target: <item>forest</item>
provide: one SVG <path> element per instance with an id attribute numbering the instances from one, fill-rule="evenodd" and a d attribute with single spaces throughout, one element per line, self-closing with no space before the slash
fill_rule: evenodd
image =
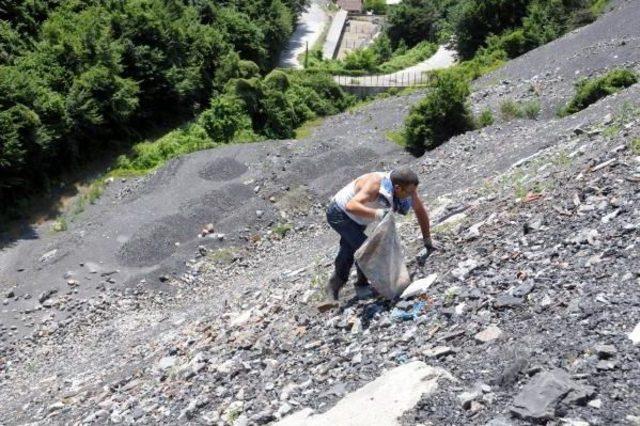
<path id="1" fill-rule="evenodd" d="M 182 122 L 207 109 L 211 100 L 224 92 L 226 83 L 246 72 L 251 77 L 268 73 L 273 67 L 280 50 L 294 29 L 296 17 L 304 0 L 32 0 L 0 0 L 0 204 L 7 210 L 18 201 L 47 189 L 56 177 L 98 155 L 106 149 L 113 149 L 144 137 L 151 129 Z"/>

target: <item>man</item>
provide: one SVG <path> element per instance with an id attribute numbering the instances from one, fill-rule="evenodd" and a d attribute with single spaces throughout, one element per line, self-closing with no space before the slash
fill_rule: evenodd
<path id="1" fill-rule="evenodd" d="M 437 249 L 432 241 L 428 213 L 417 191 L 419 181 L 417 175 L 408 168 L 400 168 L 389 173 L 375 172 L 363 175 L 348 184 L 335 195 L 327 210 L 327 218 L 329 225 L 341 236 L 339 252 L 335 260 L 335 270 L 327 284 L 327 294 L 332 301 L 338 301 L 340 291 L 347 281 L 354 261 L 354 254 L 366 240 L 365 229 L 368 224 L 383 219 L 389 210 L 405 215 L 413 208 L 420 226 L 427 255 Z M 363 295 L 369 293 L 367 278 L 357 266 L 357 280 L 355 284 L 357 295 Z"/>

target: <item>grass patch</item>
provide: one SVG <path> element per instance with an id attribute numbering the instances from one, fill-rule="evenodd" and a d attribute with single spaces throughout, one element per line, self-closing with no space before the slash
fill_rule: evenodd
<path id="1" fill-rule="evenodd" d="M 237 258 L 233 250 L 229 248 L 223 248 L 215 251 L 208 252 L 207 258 L 213 262 L 219 264 L 230 264 Z"/>
<path id="2" fill-rule="evenodd" d="M 500 105 L 500 111 L 502 119 L 506 121 L 510 121 L 517 118 L 523 118 L 524 116 L 522 112 L 517 103 L 510 99 L 503 101 Z"/>
<path id="3" fill-rule="evenodd" d="M 494 119 L 493 114 L 491 110 L 487 108 L 482 111 L 476 118 L 476 126 L 477 128 L 481 128 L 489 126 L 493 124 L 494 123 Z"/>
<path id="4" fill-rule="evenodd" d="M 579 80 L 576 84 L 576 93 L 566 106 L 560 112 L 560 116 L 565 116 L 570 115 L 582 110 L 601 99 L 617 92 L 638 82 L 638 77 L 635 72 L 625 69 L 615 69 L 599 77 Z"/>
<path id="5" fill-rule="evenodd" d="M 279 224 L 272 229 L 273 233 L 279 237 L 281 239 L 285 237 L 293 228 L 291 224 L 286 223 L 284 224 Z"/>
<path id="6" fill-rule="evenodd" d="M 636 155 L 640 155 L 640 138 L 635 138 L 635 139 L 631 141 L 629 146 L 632 153 Z"/>
<path id="7" fill-rule="evenodd" d="M 389 60 L 378 66 L 379 72 L 386 73 L 392 73 L 415 65 L 429 58 L 435 54 L 438 49 L 438 45 L 433 43 L 426 42 L 422 42 L 403 53 L 392 56 Z"/>
<path id="8" fill-rule="evenodd" d="M 54 232 L 63 232 L 67 230 L 68 226 L 67 221 L 65 217 L 61 217 L 56 220 L 52 226 L 51 230 Z"/>
<path id="9" fill-rule="evenodd" d="M 523 111 L 525 117 L 533 120 L 537 119 L 540 113 L 541 108 L 539 100 L 533 100 L 523 103 L 521 107 Z"/>
<path id="10" fill-rule="evenodd" d="M 324 118 L 318 118 L 308 121 L 301 126 L 294 130 L 296 140 L 301 140 L 306 138 L 310 136 L 314 130 L 318 128 L 324 121 Z"/>
<path id="11" fill-rule="evenodd" d="M 501 116 L 504 121 L 510 121 L 516 119 L 521 119 L 525 118 L 534 119 L 538 118 L 540 111 L 540 102 L 537 100 L 522 102 L 516 102 L 510 99 L 502 102 L 500 106 L 500 110 Z"/>
<path id="12" fill-rule="evenodd" d="M 598 16 L 602 14 L 609 3 L 609 0 L 594 0 L 589 9 L 594 16 Z"/>
<path id="13" fill-rule="evenodd" d="M 629 102 L 625 102 L 621 107 L 619 112 L 616 116 L 614 122 L 608 126 L 603 130 L 602 135 L 606 138 L 610 139 L 616 137 L 622 130 L 624 125 L 630 122 L 640 115 L 640 108 L 635 106 Z"/>
<path id="14" fill-rule="evenodd" d="M 618 135 L 618 134 L 622 129 L 621 125 L 617 123 L 615 123 L 605 128 L 602 133 L 603 137 L 608 138 L 606 139 L 611 139 Z"/>
<path id="15" fill-rule="evenodd" d="M 322 59 L 322 46 L 314 46 L 308 53 L 305 69 L 325 72 L 334 75 L 349 75 L 354 76 L 388 74 L 413 66 L 433 56 L 438 49 L 438 45 L 434 43 L 423 41 L 410 49 L 400 48 L 392 52 L 384 59 L 379 53 L 375 45 L 350 52 L 344 60 Z M 304 64 L 305 58 L 303 53 L 300 61 Z"/>
<path id="16" fill-rule="evenodd" d="M 385 135 L 386 139 L 400 146 L 404 147 L 405 145 L 405 137 L 402 131 L 387 131 Z"/>

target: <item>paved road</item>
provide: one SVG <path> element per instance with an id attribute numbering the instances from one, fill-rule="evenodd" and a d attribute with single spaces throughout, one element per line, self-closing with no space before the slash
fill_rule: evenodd
<path id="1" fill-rule="evenodd" d="M 359 77 L 339 76 L 334 77 L 335 81 L 342 85 L 370 87 L 406 87 L 415 85 L 426 80 L 421 80 L 422 73 L 433 70 L 447 68 L 454 64 L 456 59 L 456 52 L 441 45 L 437 52 L 431 57 L 415 65 L 391 74 L 363 76 Z"/>
<path id="2" fill-rule="evenodd" d="M 305 51 L 307 41 L 310 49 L 320 37 L 324 29 L 329 22 L 329 17 L 323 6 L 324 2 L 320 0 L 312 0 L 309 6 L 299 17 L 298 24 L 295 31 L 281 55 L 279 62 L 279 66 L 285 68 L 302 68 L 302 64 L 298 61 L 298 57 Z"/>

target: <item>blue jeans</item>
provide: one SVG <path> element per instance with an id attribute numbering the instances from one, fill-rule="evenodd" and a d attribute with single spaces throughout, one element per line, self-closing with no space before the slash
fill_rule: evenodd
<path id="1" fill-rule="evenodd" d="M 347 282 L 349 277 L 350 270 L 354 263 L 354 254 L 367 238 L 364 232 L 367 226 L 358 224 L 345 214 L 335 202 L 331 202 L 327 210 L 327 220 L 329 224 L 340 236 L 340 246 L 338 254 L 335 260 L 335 273 L 343 282 Z M 359 275 L 363 273 L 358 268 Z"/>

